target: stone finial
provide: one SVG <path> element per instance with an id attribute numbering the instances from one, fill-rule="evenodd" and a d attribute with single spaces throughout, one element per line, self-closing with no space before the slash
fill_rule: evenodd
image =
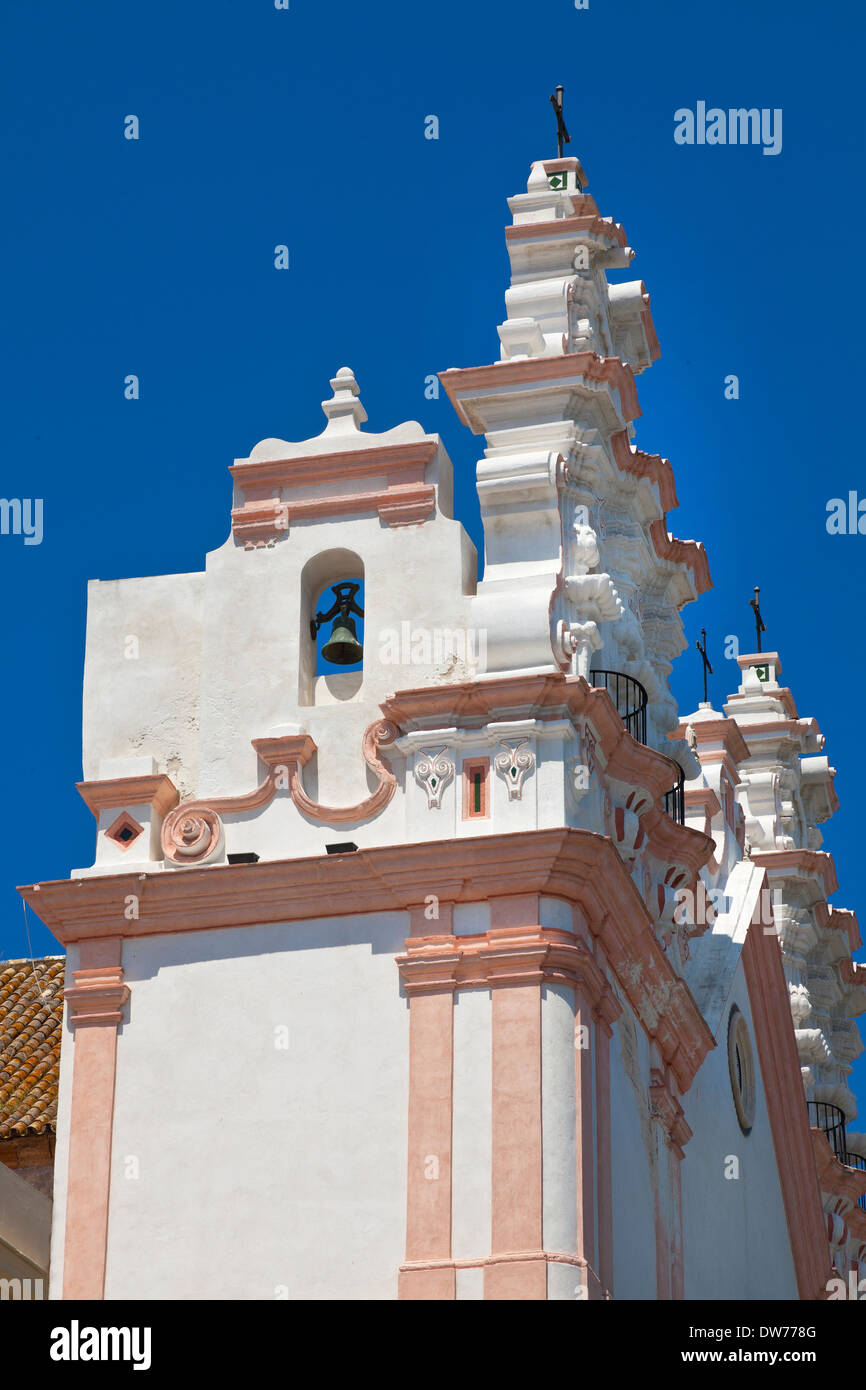
<path id="1" fill-rule="evenodd" d="M 359 388 L 351 368 L 341 367 L 330 383 L 333 393 L 333 398 L 321 404 L 328 421 L 325 433 L 343 434 L 359 432 L 361 424 L 368 419 L 367 415 L 359 398 Z"/>

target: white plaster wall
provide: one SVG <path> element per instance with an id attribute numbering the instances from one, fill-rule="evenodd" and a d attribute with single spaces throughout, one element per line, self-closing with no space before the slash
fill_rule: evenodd
<path id="1" fill-rule="evenodd" d="M 129 1016 L 119 1033 L 106 1298 L 273 1299 L 387 1299 L 396 1297 L 398 1268 L 404 1255 L 408 1074 L 408 1010 L 394 961 L 409 931 L 406 914 L 391 913 L 281 925 L 197 932 L 128 941 L 122 958 L 131 992 Z M 275 1048 L 275 1028 L 288 1027 L 289 1049 Z"/>
<path id="2" fill-rule="evenodd" d="M 614 1244 L 613 1294 L 617 1300 L 657 1298 L 656 1253 L 653 1194 L 656 1177 L 655 1148 L 655 1127 L 649 1115 L 649 1051 L 645 1033 L 625 1002 L 622 1018 L 615 1024 L 610 1044 L 612 1201 Z"/>
<path id="3" fill-rule="evenodd" d="M 797 1299 L 797 1288 L 746 983 L 740 961 L 717 1029 L 716 1048 L 709 1054 L 682 1104 L 694 1137 L 686 1145 L 682 1172 L 683 1200 L 685 1295 L 687 1299 Z M 756 1117 L 749 1136 L 743 1135 L 737 1120 L 728 1073 L 727 1040 L 728 1015 L 732 1004 L 736 1004 L 748 1022 L 756 1070 Z M 728 1154 L 740 1159 L 740 1178 L 728 1181 L 723 1174 Z"/>

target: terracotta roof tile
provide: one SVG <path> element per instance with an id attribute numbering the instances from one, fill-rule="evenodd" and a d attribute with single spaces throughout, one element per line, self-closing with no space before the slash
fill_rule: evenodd
<path id="1" fill-rule="evenodd" d="M 60 1049 L 62 1031 L 65 958 L 61 956 L 32 961 L 28 959 L 0 963 L 0 1140 L 54 1131 L 57 1111 Z"/>

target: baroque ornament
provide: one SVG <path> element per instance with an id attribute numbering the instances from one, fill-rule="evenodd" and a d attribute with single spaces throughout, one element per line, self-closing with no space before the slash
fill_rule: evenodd
<path id="1" fill-rule="evenodd" d="M 455 775 L 455 763 L 445 756 L 446 749 L 442 748 L 438 753 L 432 754 L 427 750 L 422 750 L 422 755 L 415 763 L 414 776 L 417 783 L 427 794 L 428 809 L 440 809 L 443 790 Z"/>
<path id="2" fill-rule="evenodd" d="M 526 776 L 534 770 L 536 761 L 534 753 L 525 746 L 529 740 L 523 739 L 512 745 L 503 739 L 499 741 L 507 751 L 496 755 L 494 759 L 494 766 L 498 775 L 502 776 L 508 788 L 509 800 L 520 800 L 522 796 L 522 787 Z"/>

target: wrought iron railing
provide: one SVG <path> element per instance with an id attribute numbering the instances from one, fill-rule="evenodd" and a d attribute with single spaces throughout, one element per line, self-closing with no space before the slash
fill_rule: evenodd
<path id="1" fill-rule="evenodd" d="M 863 1155 L 847 1152 L 842 1157 L 841 1161 L 845 1166 L 862 1171 L 866 1171 L 866 1159 Z M 866 1211 L 866 1195 L 863 1195 L 858 1198 L 858 1205 L 862 1210 Z"/>
<path id="2" fill-rule="evenodd" d="M 685 775 L 683 769 L 679 767 L 677 780 L 673 787 L 664 795 L 663 802 L 664 808 L 668 815 L 681 825 L 685 824 Z"/>
<path id="3" fill-rule="evenodd" d="M 597 669 L 590 672 L 590 684 L 596 688 L 604 688 L 609 694 L 626 729 L 635 740 L 647 744 L 647 693 L 642 684 L 633 677 L 620 672 Z"/>
<path id="4" fill-rule="evenodd" d="M 846 1127 L 845 1112 L 839 1107 L 825 1102 L 807 1101 L 808 1110 L 811 1127 L 820 1129 L 824 1134 L 835 1156 L 840 1162 L 845 1163 L 845 1156 L 847 1152 Z"/>

